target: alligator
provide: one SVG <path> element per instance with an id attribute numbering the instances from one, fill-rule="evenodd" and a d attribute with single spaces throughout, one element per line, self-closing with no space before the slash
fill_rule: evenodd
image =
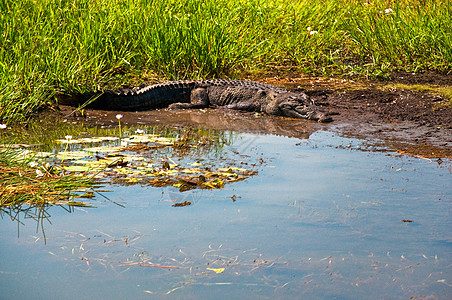
<path id="1" fill-rule="evenodd" d="M 156 109 L 166 107 L 170 109 L 182 109 L 216 107 L 221 107 L 231 109 L 266 113 L 270 115 L 274 115 L 313 120 L 320 122 L 331 122 L 332 118 L 318 109 L 309 96 L 302 92 L 292 92 L 285 89 L 254 81 L 240 80 L 213 79 L 187 81 L 189 80 L 169 81 L 152 85 L 145 85 L 132 89 L 121 89 L 117 91 L 106 91 L 88 107 L 98 109 L 128 111 L 140 111 Z"/>

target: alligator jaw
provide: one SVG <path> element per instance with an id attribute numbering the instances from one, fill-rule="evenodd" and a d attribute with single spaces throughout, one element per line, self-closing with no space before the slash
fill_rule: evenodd
<path id="1" fill-rule="evenodd" d="M 330 116 L 322 112 L 316 112 L 315 115 L 316 113 L 315 119 L 319 122 L 326 123 L 334 121 L 332 120 L 334 119 Z"/>
<path id="2" fill-rule="evenodd" d="M 285 116 L 295 118 L 305 119 L 312 120 L 320 122 L 330 122 L 334 120 L 331 117 L 324 113 L 319 111 L 316 107 L 310 106 L 300 105 L 296 106 L 286 105 L 288 104 L 284 105 L 280 108 L 281 111 L 283 116 Z"/>

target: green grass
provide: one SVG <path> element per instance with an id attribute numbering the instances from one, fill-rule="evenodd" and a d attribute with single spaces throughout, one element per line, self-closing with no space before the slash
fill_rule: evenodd
<path id="1" fill-rule="evenodd" d="M 0 208 L 5 207 L 16 207 L 23 204 L 34 205 L 56 205 L 87 206 L 84 202 L 74 201 L 70 198 L 76 195 L 71 192 L 73 191 L 93 187 L 95 183 L 90 179 L 70 174 L 68 175 L 61 173 L 55 168 L 34 157 L 26 156 L 18 161 L 18 150 L 10 148 L 0 148 Z"/>
<path id="2" fill-rule="evenodd" d="M 26 119 L 40 108 L 51 104 L 56 94 L 71 94 L 117 87 L 122 84 L 136 84 L 153 80 L 216 77 L 238 77 L 249 72 L 261 74 L 274 69 L 328 75 L 382 76 L 392 70 L 418 71 L 427 70 L 450 71 L 452 66 L 451 31 L 452 7 L 450 1 L 416 0 L 394 1 L 373 1 L 371 5 L 363 1 L 327 0 L 302 1 L 265 0 L 222 0 L 212 1 L 190 0 L 88 0 L 70 1 L 60 0 L 22 1 L 0 0 L 0 122 L 9 124 Z"/>

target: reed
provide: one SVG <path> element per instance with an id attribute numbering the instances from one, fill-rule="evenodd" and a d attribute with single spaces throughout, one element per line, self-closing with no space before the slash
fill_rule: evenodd
<path id="1" fill-rule="evenodd" d="M 96 185 L 92 179 L 85 178 L 70 174 L 68 175 L 63 174 L 51 166 L 30 156 L 19 159 L 18 150 L 10 148 L 2 148 L 0 151 L 0 208 L 5 207 L 15 207 L 22 204 L 33 205 L 57 205 L 86 206 L 87 204 L 83 202 L 73 200 L 71 196 L 76 196 L 73 191 L 86 189 Z"/>

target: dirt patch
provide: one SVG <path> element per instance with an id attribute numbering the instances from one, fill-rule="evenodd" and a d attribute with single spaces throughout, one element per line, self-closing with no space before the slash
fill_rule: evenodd
<path id="1" fill-rule="evenodd" d="M 419 73 L 395 72 L 390 75 L 390 81 L 399 83 L 410 84 L 419 84 L 440 85 L 448 85 L 452 86 L 452 76 L 449 74 L 442 74 L 430 71 Z"/>
<path id="2" fill-rule="evenodd" d="M 357 81 L 333 78 L 318 78 L 293 77 L 287 78 L 267 78 L 262 81 L 275 85 L 306 92 L 322 110 L 332 115 L 335 121 L 327 125 L 304 120 L 298 120 L 218 109 L 175 111 L 160 110 L 145 112 L 124 113 L 124 122 L 130 124 L 166 125 L 175 126 L 196 126 L 217 129 L 269 133 L 301 138 L 308 138 L 311 133 L 320 129 L 334 131 L 349 136 L 367 139 L 378 139 L 390 149 L 400 152 L 427 157 L 445 157 L 452 158 L 452 106 L 450 100 L 438 95 L 405 89 L 385 88 L 388 82 L 370 81 Z M 422 74 L 398 73 L 392 75 L 395 81 L 407 84 L 426 84 L 440 86 L 452 84 L 451 75 L 428 73 Z M 116 126 L 115 112 L 87 110 L 85 121 L 99 125 Z M 64 115 L 71 110 L 67 107 L 62 107 Z"/>
<path id="3" fill-rule="evenodd" d="M 336 122 L 332 128 L 351 135 L 368 138 L 375 138 L 392 142 L 392 147 L 400 151 L 431 157 L 452 156 L 452 109 L 444 104 L 448 101 L 436 95 L 406 90 L 387 91 L 371 88 L 340 92 L 332 92 L 326 95 L 318 95 L 318 92 L 312 92 L 312 98 L 329 113 L 339 113 L 335 117 Z"/>
<path id="4" fill-rule="evenodd" d="M 343 79 L 307 78 L 292 78 L 288 79 L 274 78 L 265 80 L 274 85 L 281 85 L 294 90 L 301 90 L 307 93 L 322 110 L 333 115 L 334 121 L 328 129 L 351 136 L 369 139 L 380 139 L 389 147 L 399 152 L 407 153 L 429 157 L 452 157 L 452 108 L 450 100 L 444 97 L 425 92 L 404 89 L 386 88 L 387 84 L 391 82 L 398 82 L 406 84 L 425 84 L 436 86 L 452 85 L 452 76 L 432 73 L 419 74 L 403 73 L 392 74 L 394 81 L 357 81 Z"/>

